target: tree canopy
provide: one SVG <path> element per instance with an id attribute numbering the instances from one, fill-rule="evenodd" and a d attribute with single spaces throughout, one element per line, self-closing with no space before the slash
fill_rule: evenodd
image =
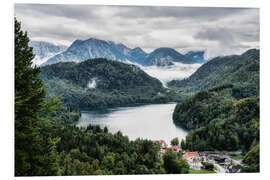
<path id="1" fill-rule="evenodd" d="M 40 114 L 45 111 L 46 104 L 44 100 L 45 96 L 45 92 L 42 81 L 37 77 L 40 72 L 40 68 L 31 65 L 34 57 L 32 52 L 32 48 L 28 46 L 29 40 L 27 33 L 21 30 L 21 25 L 15 18 L 15 176 L 23 176 L 27 175 L 31 176 L 36 175 L 56 175 L 58 171 L 55 149 L 55 145 L 58 140 L 47 136 L 42 136 L 40 133 L 41 129 L 46 125 L 46 121 Z"/>

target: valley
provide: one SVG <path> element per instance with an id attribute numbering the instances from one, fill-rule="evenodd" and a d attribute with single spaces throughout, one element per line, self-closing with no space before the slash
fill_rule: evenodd
<path id="1" fill-rule="evenodd" d="M 13 155 L 14 169 L 13 176 L 69 176 L 175 174 L 238 173 L 260 173 L 260 121 L 260 8 L 223 7 L 145 6 L 71 4 L 40 4 L 14 3 L 14 38 L 9 38 L 14 40 L 14 74 L 9 76 L 14 77 L 14 112 L 14 138 Z"/>
<path id="2" fill-rule="evenodd" d="M 186 79 L 168 81 L 168 76 L 162 76 L 161 72 L 156 74 L 150 71 L 148 73 L 154 76 L 158 74 L 159 78 L 164 77 L 161 81 L 150 76 L 142 70 L 153 70 L 153 66 L 139 66 L 132 64 L 100 58 L 83 61 L 78 63 L 70 62 L 62 62 L 41 67 L 40 77 L 44 82 L 44 86 L 47 90 L 47 99 L 55 96 L 61 99 L 63 105 L 77 111 L 81 111 L 81 117 L 65 121 L 80 127 L 84 127 L 96 125 L 107 129 L 112 133 L 121 132 L 132 140 L 139 138 L 148 139 L 152 141 L 163 140 L 168 144 L 176 136 L 181 142 L 181 148 L 185 151 L 193 151 L 201 153 L 205 151 L 235 151 L 240 150 L 247 156 L 243 156 L 243 162 L 248 163 L 248 152 L 257 146 L 259 139 L 259 124 L 258 117 L 259 108 L 258 104 L 259 100 L 259 54 L 259 50 L 249 50 L 241 55 L 233 56 L 217 57 L 202 65 L 197 66 L 198 70 L 187 69 L 192 75 Z M 254 167 L 250 168 L 241 163 L 242 168 L 231 166 L 241 171 L 254 171 Z M 164 108 L 168 102 L 179 102 L 173 110 Z M 171 69 L 174 65 L 159 66 L 155 65 L 157 73 L 162 68 Z M 221 166 L 215 163 L 220 172 L 230 172 L 235 170 L 222 170 Z M 174 69 L 168 72 L 172 79 Z M 195 65 L 183 65 L 190 68 Z M 244 120 L 243 112 L 248 119 Z"/>

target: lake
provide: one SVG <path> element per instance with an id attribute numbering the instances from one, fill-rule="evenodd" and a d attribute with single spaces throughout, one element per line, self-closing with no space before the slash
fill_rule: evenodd
<path id="1" fill-rule="evenodd" d="M 120 130 L 123 134 L 128 136 L 130 140 L 134 140 L 137 138 L 141 138 L 155 140 L 164 140 L 169 145 L 172 138 L 178 137 L 180 141 L 187 135 L 188 131 L 174 124 L 172 119 L 172 115 L 176 104 L 153 104 L 149 105 L 145 105 L 130 107 L 122 107 L 91 111 L 81 111 L 81 117 L 76 125 L 80 127 L 84 127 L 90 124 L 95 125 L 100 125 L 103 129 L 106 125 L 109 131 L 110 132 L 115 133 Z"/>

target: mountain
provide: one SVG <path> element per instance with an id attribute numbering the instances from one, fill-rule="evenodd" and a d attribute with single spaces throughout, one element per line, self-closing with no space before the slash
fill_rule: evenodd
<path id="1" fill-rule="evenodd" d="M 205 51 L 191 51 L 187 52 L 186 54 L 184 54 L 186 58 L 187 58 L 194 62 L 201 63 L 205 63 L 206 61 L 204 57 Z"/>
<path id="2" fill-rule="evenodd" d="M 174 80 L 169 82 L 168 86 L 177 88 L 185 92 L 196 92 L 202 90 L 224 85 L 229 85 L 233 86 L 233 91 L 235 96 L 249 96 L 249 93 L 254 94 L 258 94 L 259 90 L 259 50 L 252 49 L 247 51 L 241 55 L 236 55 L 220 57 L 215 58 L 202 65 L 199 69 L 188 78 L 183 80 Z"/>
<path id="3" fill-rule="evenodd" d="M 173 101 L 170 97 L 171 92 L 164 88 L 163 87 L 160 81 L 150 76 L 135 65 L 99 58 L 100 59 L 92 59 L 78 63 L 72 62 L 64 62 L 48 65 L 42 67 L 40 77 L 44 82 L 45 89 L 48 89 L 48 96 L 55 96 L 61 98 L 64 104 L 69 107 L 78 108 L 84 108 L 89 109 L 109 107 L 126 105 L 140 103 L 159 103 Z"/>
<path id="4" fill-rule="evenodd" d="M 35 55 L 35 59 L 34 57 L 33 63 L 37 65 L 40 65 L 47 61 L 47 60 L 55 55 L 60 53 L 67 49 L 67 47 L 63 45 L 54 45 L 54 44 L 43 41 L 31 41 L 29 44 L 29 46 L 33 47 L 33 52 Z"/>
<path id="5" fill-rule="evenodd" d="M 150 64 L 146 59 L 147 53 L 143 51 L 140 47 L 136 47 L 136 48 L 130 50 L 128 54 L 132 57 L 132 61 L 144 66 L 150 65 Z"/>
<path id="6" fill-rule="evenodd" d="M 59 62 L 80 62 L 84 61 L 88 59 L 99 58 L 104 58 L 118 61 L 122 62 L 131 63 L 147 66 L 155 65 L 160 66 L 171 65 L 175 62 L 180 62 L 186 64 L 198 63 L 198 59 L 193 59 L 182 54 L 171 48 L 159 48 L 153 51 L 152 53 L 148 54 L 138 47 L 133 49 L 128 47 L 123 44 L 118 44 L 111 41 L 107 41 L 94 38 L 90 38 L 86 40 L 77 40 L 73 42 L 69 48 L 65 51 L 50 58 L 44 65 L 49 64 L 53 64 Z"/>
<path id="7" fill-rule="evenodd" d="M 162 66 L 173 65 L 173 62 L 180 62 L 186 64 L 188 64 L 192 62 L 186 57 L 180 53 L 175 50 L 171 48 L 159 48 L 155 50 L 148 55 L 146 57 L 147 61 L 151 64 L 157 65 L 158 66 Z"/>
<path id="8" fill-rule="evenodd" d="M 59 62 L 80 62 L 84 61 L 88 59 L 99 58 L 103 58 L 120 61 L 123 62 L 128 62 L 126 61 L 135 62 L 138 58 L 139 57 L 134 57 L 134 55 L 138 55 L 139 52 L 140 56 L 138 56 L 143 58 L 144 51 L 133 50 L 129 48 L 122 44 L 117 44 L 111 41 L 106 41 L 93 38 L 90 38 L 90 39 L 82 41 L 83 40 L 78 40 L 74 41 L 71 45 L 66 51 L 51 58 L 45 63 L 47 64 L 51 64 Z"/>

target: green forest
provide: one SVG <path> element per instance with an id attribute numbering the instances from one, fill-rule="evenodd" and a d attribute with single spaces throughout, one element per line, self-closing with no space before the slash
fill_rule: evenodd
<path id="1" fill-rule="evenodd" d="M 79 63 L 70 62 L 53 64 L 41 68 L 41 72 L 39 76 L 44 81 L 44 86 L 47 90 L 47 96 L 50 97 L 56 96 L 62 100 L 63 104 L 71 108 L 80 109 L 93 109 L 128 105 L 152 103 L 164 103 L 172 101 L 179 100 L 180 96 L 175 93 L 163 87 L 160 81 L 150 76 L 136 66 L 105 59 L 92 59 Z M 96 82 L 96 88 L 89 88 L 88 85 L 92 80 Z"/>
<path id="2" fill-rule="evenodd" d="M 253 96 L 257 96 L 259 93 L 259 67 L 260 63 L 259 58 L 259 50 L 251 49 L 240 55 L 217 57 L 211 60 L 204 64 L 194 73 L 189 77 L 183 80 L 174 80 L 169 82 L 168 86 L 172 88 L 176 88 L 179 92 L 186 93 L 195 93 L 204 90 L 211 89 L 216 87 L 231 86 L 233 92 L 232 96 L 237 99 Z"/>
<path id="3" fill-rule="evenodd" d="M 200 67 L 190 78 L 180 81 L 174 81 L 170 84 L 180 89 L 178 91 L 193 93 L 190 97 L 178 103 L 173 114 L 173 120 L 177 123 L 191 130 L 188 134 L 185 141 L 181 141 L 182 148 L 194 151 L 202 151 L 225 150 L 229 151 L 240 150 L 244 153 L 244 161 L 249 167 L 242 168 L 247 172 L 259 172 L 259 114 L 260 110 L 259 101 L 259 50 L 250 50 L 239 56 L 218 57 L 212 60 Z M 202 81 L 197 78 L 202 77 Z"/>

